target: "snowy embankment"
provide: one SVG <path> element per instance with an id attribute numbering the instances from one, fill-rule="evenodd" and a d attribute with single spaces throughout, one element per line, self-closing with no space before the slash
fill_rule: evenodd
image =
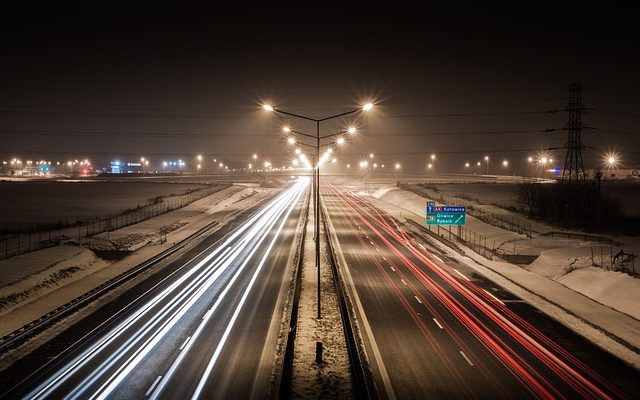
<path id="1" fill-rule="evenodd" d="M 525 268 L 502 261 L 489 261 L 462 245 L 463 254 L 459 254 L 438 242 L 433 242 L 455 258 L 463 262 L 587 338 L 635 366 L 640 367 L 640 301 L 637 295 L 640 291 L 640 280 L 625 274 L 591 266 L 593 256 L 596 260 L 600 254 L 605 254 L 604 245 L 580 240 L 543 237 L 536 237 L 532 239 L 522 238 L 503 243 L 504 249 L 513 248 L 526 254 L 539 254 L 538 259 Z M 400 220 L 410 219 L 424 225 L 425 215 L 425 198 L 414 193 L 395 188 L 377 192 L 378 197 L 368 197 L 374 204 Z M 492 235 L 497 228 L 477 220 L 473 229 L 483 234 Z M 634 249 L 638 255 L 639 238 L 617 237 L 627 249 Z M 608 257 L 610 249 L 606 244 Z"/>
<path id="2" fill-rule="evenodd" d="M 62 245 L 0 260 L 0 320 L 0 337 L 33 320 L 163 251 L 189 236 L 213 221 L 223 222 L 226 217 L 235 212 L 248 208 L 277 190 L 243 186 L 231 186 L 179 209 L 158 216 L 154 218 L 107 233 L 97 235 L 81 242 L 71 241 Z M 127 256 L 117 261 L 107 260 L 97 257 L 93 250 L 123 250 Z"/>

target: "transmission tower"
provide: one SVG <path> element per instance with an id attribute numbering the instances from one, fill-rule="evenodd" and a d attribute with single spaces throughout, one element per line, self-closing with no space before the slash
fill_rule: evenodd
<path id="1" fill-rule="evenodd" d="M 582 151 L 585 148 L 582 143 L 581 138 L 582 129 L 586 128 L 582 125 L 582 115 L 586 109 L 582 101 L 582 87 L 581 83 L 572 83 L 569 87 L 570 93 L 569 102 L 565 110 L 569 112 L 569 119 L 567 127 L 568 133 L 568 140 L 566 146 L 567 151 L 562 176 L 562 182 L 578 184 L 585 181 L 585 174 L 583 162 Z"/>

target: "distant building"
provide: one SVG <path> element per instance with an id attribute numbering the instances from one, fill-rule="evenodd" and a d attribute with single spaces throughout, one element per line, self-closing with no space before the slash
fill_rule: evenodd
<path id="1" fill-rule="evenodd" d="M 130 162 L 116 161 L 112 161 L 109 168 L 107 172 L 113 174 L 123 174 L 140 173 L 144 173 L 144 165 L 140 162 Z"/>

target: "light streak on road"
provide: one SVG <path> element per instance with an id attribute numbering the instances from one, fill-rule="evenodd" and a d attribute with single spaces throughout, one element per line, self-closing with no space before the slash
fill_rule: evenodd
<path id="1" fill-rule="evenodd" d="M 351 236 L 361 243 L 360 251 L 363 256 L 368 253 L 371 263 L 377 268 L 386 284 L 409 315 L 451 375 L 457 382 L 459 389 L 473 397 L 474 391 L 461 376 L 458 367 L 461 354 L 469 366 L 478 366 L 477 371 L 487 384 L 494 384 L 494 379 L 485 366 L 497 362 L 504 367 L 504 373 L 511 374 L 533 398 L 563 398 L 567 393 L 584 398 L 627 398 L 624 394 L 611 385 L 588 366 L 507 307 L 502 301 L 489 292 L 479 287 L 464 275 L 427 250 L 424 246 L 414 246 L 415 240 L 388 215 L 381 212 L 356 194 L 342 191 L 331 185 L 330 196 L 341 209 L 347 224 L 339 230 L 343 236 Z M 457 358 L 447 353 L 437 337 L 420 316 L 425 308 L 431 315 L 438 328 L 449 334 L 449 339 L 459 350 Z M 385 260 L 394 270 L 394 274 L 380 264 L 378 255 L 369 246 L 373 241 L 376 247 L 382 247 L 389 256 Z M 368 227 L 367 243 L 363 241 L 362 236 L 351 232 L 357 232 L 355 225 Z M 464 279 L 454 279 L 457 274 Z M 414 296 L 415 301 L 406 301 Z"/>
<path id="2" fill-rule="evenodd" d="M 203 376 L 203 380 L 215 363 L 215 359 L 222 349 L 239 313 L 275 243 L 281 234 L 284 225 L 308 184 L 308 179 L 301 178 L 235 230 L 221 243 L 209 248 L 209 253 L 162 291 L 147 300 L 122 321 L 81 352 L 29 393 L 26 397 L 35 399 L 56 397 L 103 399 L 112 396 L 138 366 L 151 355 L 160 344 L 178 324 L 192 324 L 194 310 L 201 308 L 204 295 L 211 296 L 211 290 L 218 291 L 215 303 L 206 309 L 204 317 L 198 316 L 198 326 L 195 331 L 181 338 L 180 350 L 171 367 L 161 378 L 149 377 L 149 382 L 156 379 L 149 392 L 154 399 L 162 392 L 185 356 L 193 347 L 207 323 L 214 319 L 218 308 L 245 270 L 250 260 L 259 250 L 264 252 L 257 266 L 251 265 L 247 272 L 254 271 L 247 287 L 232 290 L 245 290 L 216 349 L 215 356 Z M 265 251 L 264 242 L 271 240 Z M 194 395 L 200 394 L 202 383 Z"/>

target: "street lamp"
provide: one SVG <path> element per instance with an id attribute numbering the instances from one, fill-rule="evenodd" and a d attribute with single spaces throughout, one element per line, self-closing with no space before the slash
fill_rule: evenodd
<path id="1" fill-rule="evenodd" d="M 618 166 L 619 162 L 619 157 L 616 153 L 612 152 L 610 152 L 605 154 L 604 158 L 604 162 L 606 166 L 608 169 L 612 169 Z"/>
<path id="2" fill-rule="evenodd" d="M 396 171 L 400 174 L 400 180 L 402 180 L 402 175 L 401 164 L 397 162 L 396 162 L 394 167 Z"/>
<path id="3" fill-rule="evenodd" d="M 360 167 L 363 171 L 365 183 L 365 193 L 367 193 L 367 195 L 369 191 L 368 188 L 368 178 L 369 166 L 369 162 L 365 160 L 361 161 L 360 161 L 359 165 Z"/>
<path id="4" fill-rule="evenodd" d="M 488 175 L 489 172 L 489 156 L 484 156 L 484 159 L 486 163 L 486 169 Z"/>
<path id="5" fill-rule="evenodd" d="M 431 154 L 430 158 L 431 158 L 433 166 L 434 174 L 435 172 L 435 162 L 436 156 L 435 154 Z"/>
<path id="6" fill-rule="evenodd" d="M 316 132 L 315 136 L 300 132 L 296 132 L 289 128 L 290 132 L 293 132 L 303 136 L 315 139 L 316 144 L 315 149 L 316 158 L 315 161 L 317 164 L 313 173 L 314 181 L 314 188 L 315 228 L 316 250 L 317 281 L 317 317 L 321 319 L 320 274 L 320 247 L 319 226 L 320 215 L 319 211 L 320 207 L 319 181 L 320 175 L 320 141 L 329 137 L 334 137 L 339 134 L 320 136 L 320 124 L 322 122 L 353 114 L 362 111 L 368 112 L 374 107 L 373 103 L 366 103 L 360 108 L 322 118 L 314 118 L 281 110 L 269 104 L 263 104 L 262 107 L 265 111 L 272 112 L 312 122 L 316 125 Z M 352 132 L 350 128 L 346 133 L 355 133 L 355 128 Z M 344 132 L 339 133 L 341 136 Z"/>
<path id="7" fill-rule="evenodd" d="M 198 154 L 196 157 L 197 161 L 196 170 L 197 173 L 199 173 L 202 167 L 202 163 L 203 157 L 201 154 Z"/>

